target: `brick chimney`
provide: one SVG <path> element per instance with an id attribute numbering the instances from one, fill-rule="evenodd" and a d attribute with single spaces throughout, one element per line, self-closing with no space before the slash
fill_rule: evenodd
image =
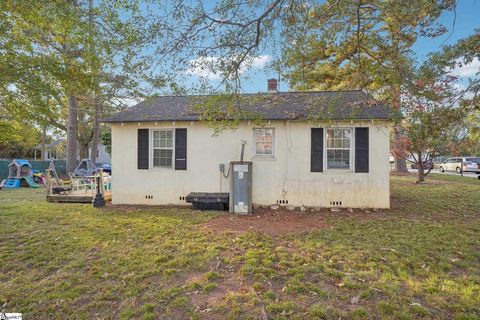
<path id="1" fill-rule="evenodd" d="M 268 92 L 273 93 L 278 92 L 278 83 L 277 79 L 273 78 L 267 80 L 268 88 Z"/>

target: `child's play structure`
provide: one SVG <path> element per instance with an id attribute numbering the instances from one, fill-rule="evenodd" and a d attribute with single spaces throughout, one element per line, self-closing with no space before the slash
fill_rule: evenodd
<path id="1" fill-rule="evenodd" d="M 49 202 L 85 203 L 92 203 L 96 193 L 101 193 L 105 201 L 106 200 L 111 200 L 111 175 L 104 173 L 101 168 L 97 173 L 97 171 L 91 175 L 77 176 L 69 172 L 70 180 L 66 181 L 59 179 L 55 172 L 51 168 L 46 170 L 46 181 L 45 185 L 46 191 L 46 200 Z"/>
<path id="2" fill-rule="evenodd" d="M 7 188 L 14 188 L 27 187 L 38 188 L 38 184 L 34 182 L 33 176 L 32 167 L 28 160 L 22 159 L 14 159 L 9 165 L 9 174 L 7 179 L 4 179 L 0 185 L 0 187 Z"/>
<path id="3" fill-rule="evenodd" d="M 94 207 L 101 207 L 105 205 L 105 201 L 111 200 L 111 177 L 108 173 L 104 173 L 102 169 L 97 169 L 94 164 L 90 159 L 83 159 L 79 165 L 73 173 L 68 173 L 69 178 L 59 176 L 55 167 L 55 163 L 51 159 L 48 169 L 46 169 L 45 174 L 37 170 L 33 170 L 30 161 L 23 159 L 15 159 L 8 165 L 8 178 L 1 181 L 0 188 L 14 188 L 27 187 L 38 188 L 40 184 L 45 186 L 46 200 L 50 202 L 91 203 L 95 198 Z"/>
<path id="4" fill-rule="evenodd" d="M 92 176 L 97 173 L 98 170 L 95 165 L 91 159 L 82 159 L 77 167 L 74 171 L 74 176 L 79 177 Z"/>

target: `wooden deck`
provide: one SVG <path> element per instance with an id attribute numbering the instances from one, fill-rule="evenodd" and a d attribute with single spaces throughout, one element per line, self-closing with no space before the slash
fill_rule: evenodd
<path id="1" fill-rule="evenodd" d="M 111 176 L 103 173 L 102 168 L 95 175 L 87 177 L 76 177 L 71 174 L 71 179 L 67 188 L 63 187 L 65 182 L 60 180 L 61 187 L 53 187 L 59 184 L 58 178 L 55 174 L 55 184 L 52 184 L 52 176 L 51 169 L 46 169 L 46 202 L 67 203 L 92 203 L 93 200 L 97 192 L 97 187 L 99 192 L 103 194 L 105 201 L 111 201 L 112 197 L 110 186 L 111 186 Z M 103 182 L 97 185 L 97 182 L 101 180 Z M 62 192 L 59 194 L 53 192 L 55 191 Z"/>
<path id="2" fill-rule="evenodd" d="M 92 192 L 78 191 L 73 193 L 67 194 L 55 194 L 57 195 L 52 194 L 45 197 L 48 202 L 65 203 L 91 203 L 96 193 Z M 111 201 L 112 197 L 111 192 L 105 192 L 104 197 L 105 201 Z"/>

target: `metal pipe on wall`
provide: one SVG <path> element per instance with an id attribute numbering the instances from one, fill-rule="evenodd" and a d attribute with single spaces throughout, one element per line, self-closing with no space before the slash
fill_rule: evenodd
<path id="1" fill-rule="evenodd" d="M 242 147 L 241 148 L 241 156 L 240 161 L 243 162 L 244 160 L 244 151 L 246 142 L 245 140 L 241 140 Z"/>

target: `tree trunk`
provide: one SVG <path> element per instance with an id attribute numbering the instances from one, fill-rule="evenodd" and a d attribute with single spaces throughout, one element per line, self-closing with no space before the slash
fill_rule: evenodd
<path id="1" fill-rule="evenodd" d="M 408 173 L 408 169 L 407 167 L 406 160 L 395 153 L 394 156 L 395 172 L 400 173 Z M 394 144 L 394 150 L 398 150 L 403 149 L 403 147 L 401 143 L 401 135 L 400 131 L 401 127 L 399 125 L 395 125 L 394 130 L 393 142 Z"/>
<path id="2" fill-rule="evenodd" d="M 76 96 L 72 95 L 69 97 L 68 114 L 67 139 L 67 165 L 66 167 L 67 173 L 72 172 L 75 170 L 77 163 L 77 130 L 78 132 L 77 123 L 77 100 Z"/>
<path id="3" fill-rule="evenodd" d="M 89 157 L 89 144 L 84 142 L 83 143 L 81 142 L 79 147 L 79 151 L 80 159 L 88 159 Z"/>
<path id="4" fill-rule="evenodd" d="M 392 107 L 395 111 L 400 112 L 401 110 L 401 87 L 398 85 L 393 85 L 391 91 L 392 89 Z M 393 138 L 394 150 L 399 151 L 404 151 L 404 148 L 401 142 L 401 128 L 400 124 L 395 124 L 394 129 L 394 134 Z M 398 155 L 399 154 L 394 153 L 395 172 L 400 173 L 408 173 L 407 165 L 406 160 Z"/>
<path id="5" fill-rule="evenodd" d="M 91 160 L 95 163 L 96 162 L 96 158 L 98 146 L 100 131 L 100 126 L 99 122 L 101 114 L 100 104 L 98 98 L 98 88 L 99 88 L 97 72 L 98 70 L 96 55 L 95 43 L 93 37 L 94 21 L 93 0 L 89 0 L 89 21 L 92 34 L 90 47 L 90 51 L 94 60 L 94 82 L 95 80 L 94 99 L 93 97 L 95 111 L 94 120 L 93 131 L 93 135 L 91 144 L 90 155 Z"/>
<path id="6" fill-rule="evenodd" d="M 100 131 L 100 126 L 99 121 L 101 114 L 100 110 L 100 106 L 97 100 L 98 100 L 95 95 L 94 101 L 95 105 L 95 115 L 94 119 L 93 136 L 91 146 L 91 153 L 90 157 L 94 163 L 96 162 L 96 158 L 98 146 Z"/>
<path id="7" fill-rule="evenodd" d="M 67 173 L 73 173 L 77 165 L 77 154 L 78 150 L 77 146 L 78 126 L 78 109 L 77 98 L 74 85 L 72 82 L 73 79 L 68 79 L 66 88 L 68 95 L 68 112 L 67 135 L 67 146 L 66 155 L 67 153 L 66 170 Z M 69 75 L 72 67 L 72 61 L 75 59 L 72 53 L 73 49 L 72 43 L 66 40 L 63 46 L 63 51 L 65 56 L 64 61 L 66 74 Z M 71 0 L 75 7 L 77 4 L 76 0 Z"/>
<path id="8" fill-rule="evenodd" d="M 42 160 L 46 160 L 45 157 L 46 145 L 46 141 L 47 127 L 45 124 L 42 129 L 41 149 L 41 155 L 40 159 Z"/>
<path id="9" fill-rule="evenodd" d="M 424 167 L 424 163 L 422 157 L 423 157 L 421 153 L 422 152 L 417 152 L 418 157 L 417 161 L 418 165 L 418 176 L 417 183 L 419 183 L 424 182 L 425 178 Z"/>
<path id="10" fill-rule="evenodd" d="M 418 176 L 417 183 L 419 183 L 424 182 L 425 178 L 424 170 L 423 165 L 423 163 L 421 162 L 419 163 Z"/>

